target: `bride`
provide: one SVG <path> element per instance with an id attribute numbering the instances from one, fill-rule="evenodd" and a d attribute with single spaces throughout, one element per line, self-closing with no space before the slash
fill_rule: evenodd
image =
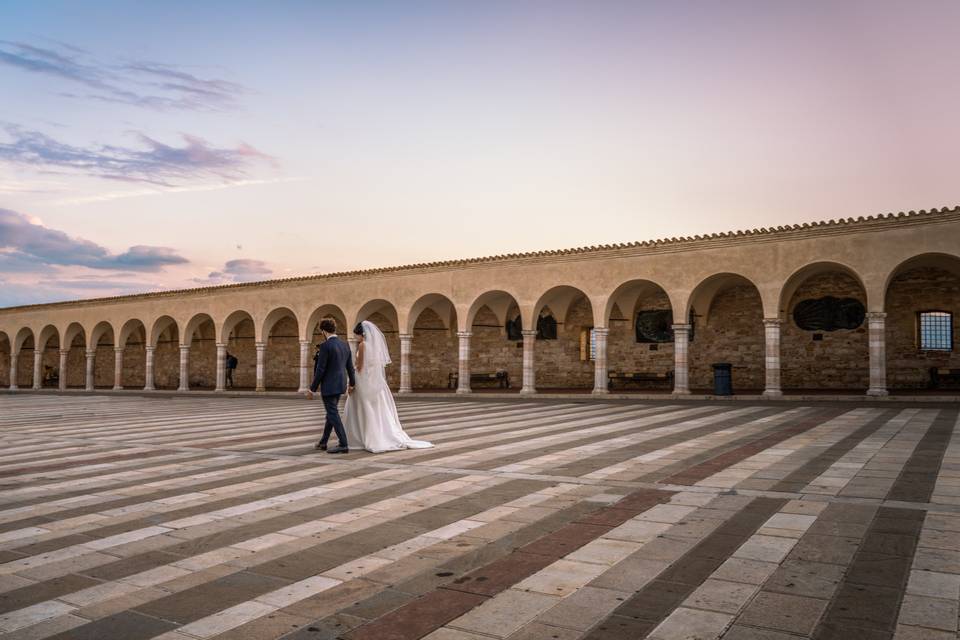
<path id="1" fill-rule="evenodd" d="M 414 449 L 434 447 L 433 443 L 411 439 L 402 428 L 393 397 L 386 380 L 384 368 L 391 363 L 384 335 L 377 326 L 365 320 L 353 330 L 359 340 L 356 361 L 356 385 L 346 402 L 344 426 L 349 444 L 356 443 L 368 451 L 375 453 L 409 448 Z"/>

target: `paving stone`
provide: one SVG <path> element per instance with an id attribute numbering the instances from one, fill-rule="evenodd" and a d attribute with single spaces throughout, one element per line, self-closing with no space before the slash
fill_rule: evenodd
<path id="1" fill-rule="evenodd" d="M 556 597 L 532 592 L 527 592 L 511 589 L 503 592 L 449 623 L 450 627 L 501 638 L 505 638 L 517 631 L 536 617 L 554 606 L 560 600 Z"/>
<path id="2" fill-rule="evenodd" d="M 708 579 L 693 592 L 683 604 L 688 607 L 731 614 L 735 614 L 744 606 L 757 590 L 754 585 L 713 579 Z"/>
<path id="3" fill-rule="evenodd" d="M 561 601 L 538 617 L 538 621 L 553 628 L 558 627 L 573 630 L 586 631 L 611 614 L 615 609 L 623 604 L 634 593 L 586 586 Z"/>
<path id="4" fill-rule="evenodd" d="M 812 632 L 827 605 L 825 600 L 761 591 L 737 619 L 740 624 L 767 628 L 806 635 Z"/>
<path id="5" fill-rule="evenodd" d="M 953 632 L 957 631 L 958 609 L 958 604 L 956 600 L 951 600 L 906 594 L 902 602 L 898 622 L 905 625 L 916 626 L 921 626 Z"/>
<path id="6" fill-rule="evenodd" d="M 831 598 L 844 573 L 844 568 L 838 565 L 819 563 L 792 561 L 787 561 L 777 569 L 763 585 L 764 590 L 768 591 L 814 598 L 827 599 Z"/>
<path id="7" fill-rule="evenodd" d="M 688 640 L 692 638 L 708 638 L 717 637 L 720 631 L 726 627 L 733 618 L 733 616 L 721 613 L 683 608 L 678 608 L 650 633 L 649 640 Z"/>

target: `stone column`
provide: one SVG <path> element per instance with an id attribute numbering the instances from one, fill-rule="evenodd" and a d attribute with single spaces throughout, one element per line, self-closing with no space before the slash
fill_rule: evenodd
<path id="1" fill-rule="evenodd" d="M 690 395 L 689 382 L 688 357 L 690 324 L 672 324 L 674 335 L 675 366 L 674 375 L 674 395 Z"/>
<path id="2" fill-rule="evenodd" d="M 298 392 L 303 393 L 309 390 L 310 381 L 309 356 L 309 349 L 311 342 L 307 340 L 302 340 L 299 342 L 300 350 L 300 375 Z"/>
<path id="3" fill-rule="evenodd" d="M 227 346 L 226 344 L 218 343 L 216 345 L 216 382 L 215 391 L 220 392 L 224 391 L 225 387 L 226 369 L 226 362 L 225 364 Z"/>
<path id="4" fill-rule="evenodd" d="M 536 393 L 535 380 L 535 345 L 537 330 L 522 330 L 523 342 L 522 386 L 521 391 L 521 395 L 532 395 Z"/>
<path id="5" fill-rule="evenodd" d="M 592 394 L 608 394 L 608 374 L 607 347 L 609 328 L 600 328 L 594 327 L 593 333 L 595 348 L 594 358 L 595 370 L 595 379 Z"/>
<path id="6" fill-rule="evenodd" d="M 154 381 L 154 358 L 155 346 L 145 346 L 145 380 L 144 391 L 151 391 L 155 390 Z"/>
<path id="7" fill-rule="evenodd" d="M 880 397 L 887 396 L 885 350 L 885 322 L 886 312 L 870 312 L 866 314 L 868 325 L 869 355 L 869 388 L 866 395 Z"/>
<path id="8" fill-rule="evenodd" d="M 123 390 L 122 381 L 122 375 L 124 347 L 114 347 L 115 355 L 115 360 L 114 383 L 113 390 Z"/>
<path id="9" fill-rule="evenodd" d="M 180 373 L 179 385 L 177 390 L 181 392 L 189 391 L 189 381 L 188 377 L 189 373 L 189 359 L 190 345 L 180 345 L 180 359 L 179 363 Z"/>
<path id="10" fill-rule="evenodd" d="M 782 320 L 778 318 L 763 318 L 765 333 L 765 388 L 763 395 L 767 397 L 782 397 L 781 380 L 781 358 L 780 349 Z"/>
<path id="11" fill-rule="evenodd" d="M 33 385 L 33 390 L 38 390 L 42 388 L 42 373 L 41 369 L 42 365 L 42 357 L 43 353 L 41 349 L 37 348 L 34 351 Z"/>
<path id="12" fill-rule="evenodd" d="M 85 372 L 85 391 L 94 391 L 95 385 L 95 366 L 96 350 L 86 350 L 85 353 L 86 360 L 85 365 L 86 365 Z"/>
<path id="13" fill-rule="evenodd" d="M 458 383 L 456 393 L 461 394 L 467 394 L 472 393 L 470 382 L 470 355 L 472 332 L 458 332 L 457 335 L 459 339 L 458 362 Z"/>
<path id="14" fill-rule="evenodd" d="M 412 393 L 411 366 L 411 355 L 413 335 L 409 334 L 399 334 L 400 344 L 400 385 L 398 391 L 401 394 L 407 394 Z"/>
<path id="15" fill-rule="evenodd" d="M 262 342 L 255 343 L 256 349 L 256 391 L 261 392 L 265 391 L 265 366 L 264 368 L 266 343 Z"/>
<path id="16" fill-rule="evenodd" d="M 17 378 L 18 380 L 18 364 L 19 352 L 11 352 L 10 373 L 10 381 L 9 390 L 18 390 Z"/>
<path id="17" fill-rule="evenodd" d="M 58 386 L 60 391 L 66 390 L 67 386 L 67 362 L 69 353 L 69 349 L 60 349 L 59 354 L 59 363 Z"/>

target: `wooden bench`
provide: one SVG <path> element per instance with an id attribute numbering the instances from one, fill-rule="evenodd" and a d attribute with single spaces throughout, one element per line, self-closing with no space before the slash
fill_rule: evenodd
<path id="1" fill-rule="evenodd" d="M 480 373 L 471 373 L 470 378 L 471 386 L 476 383 L 482 384 L 485 383 L 496 383 L 499 388 L 507 389 L 511 388 L 508 371 L 496 371 L 498 372 Z M 449 374 L 448 379 L 448 389 L 455 389 L 458 387 L 459 377 L 459 372 L 454 372 Z"/>
<path id="2" fill-rule="evenodd" d="M 930 375 L 930 380 L 929 387 L 932 389 L 940 389 L 943 383 L 955 383 L 960 385 L 960 369 L 931 367 L 929 371 Z"/>
<path id="3" fill-rule="evenodd" d="M 672 385 L 674 374 L 672 370 L 665 372 L 624 372 L 612 371 L 608 372 L 608 389 L 614 389 L 614 383 L 626 385 L 632 383 L 642 387 L 644 385 L 650 383 L 655 383 Z"/>

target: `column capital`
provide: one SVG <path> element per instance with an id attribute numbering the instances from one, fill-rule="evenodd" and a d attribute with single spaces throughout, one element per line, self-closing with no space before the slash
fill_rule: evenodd
<path id="1" fill-rule="evenodd" d="M 400 333 L 398 338 L 402 341 L 412 341 L 413 339 L 413 335 L 411 334 Z"/>
<path id="2" fill-rule="evenodd" d="M 59 352 L 61 356 L 66 356 L 69 354 L 70 350 L 68 349 L 60 349 Z"/>
<path id="3" fill-rule="evenodd" d="M 115 353 L 123 353 L 125 349 L 125 347 L 119 347 L 115 346 L 114 349 Z"/>
<path id="4" fill-rule="evenodd" d="M 186 352 L 190 350 L 190 345 L 179 344 L 179 350 L 182 352 Z"/>
<path id="5" fill-rule="evenodd" d="M 601 336 L 605 336 L 609 334 L 610 329 L 607 327 L 593 327 L 593 332 L 597 335 Z"/>
<path id="6" fill-rule="evenodd" d="M 309 347 L 312 341 L 310 340 L 300 340 L 298 344 L 302 347 Z"/>
<path id="7" fill-rule="evenodd" d="M 875 321 L 879 320 L 881 321 L 885 319 L 887 315 L 886 312 L 866 312 L 866 319 L 869 321 Z"/>
<path id="8" fill-rule="evenodd" d="M 473 334 L 471 331 L 458 331 L 456 335 L 460 338 L 471 338 Z"/>
<path id="9" fill-rule="evenodd" d="M 266 342 L 261 342 L 257 341 L 259 342 L 255 342 L 255 348 L 258 350 L 264 350 L 267 346 Z"/>
<path id="10" fill-rule="evenodd" d="M 691 328 L 691 325 L 687 323 L 676 323 L 672 325 L 672 329 L 676 332 L 689 332 Z"/>
<path id="11" fill-rule="evenodd" d="M 225 343 L 217 342 L 216 345 L 217 349 L 226 349 L 228 345 Z"/>
<path id="12" fill-rule="evenodd" d="M 778 327 L 782 325 L 784 321 L 779 318 L 763 318 L 763 323 L 765 327 Z"/>
<path id="13" fill-rule="evenodd" d="M 155 351 L 156 347 L 157 346 L 145 345 L 145 350 L 149 353 L 151 353 Z"/>
<path id="14" fill-rule="evenodd" d="M 531 337 L 535 338 L 537 334 L 537 330 L 522 330 L 521 333 L 525 338 L 527 337 Z"/>
<path id="15" fill-rule="evenodd" d="M 85 356 L 88 358 L 93 358 L 97 355 L 95 350 L 89 350 L 89 349 L 85 351 Z"/>

